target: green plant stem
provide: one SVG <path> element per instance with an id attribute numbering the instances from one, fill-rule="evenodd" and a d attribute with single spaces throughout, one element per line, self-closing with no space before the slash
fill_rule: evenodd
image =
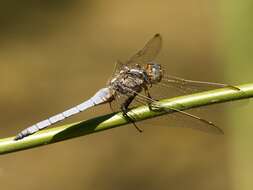
<path id="1" fill-rule="evenodd" d="M 40 146 L 57 142 L 64 140 L 89 134 L 120 126 L 130 123 L 126 118 L 122 116 L 122 113 L 112 113 L 105 115 L 101 116 L 91 119 L 57 127 L 41 131 L 23 139 L 22 140 L 14 141 L 14 137 L 4 138 L 6 139 L 0 139 L 0 154 L 4 154 Z M 247 84 L 238 86 L 237 87 L 242 90 L 238 90 L 231 88 L 224 88 L 183 96 L 163 100 L 159 101 L 159 104 L 164 107 L 169 109 L 170 107 L 180 110 L 184 110 L 197 107 L 213 104 L 237 100 L 253 97 L 253 84 Z M 148 106 L 143 106 L 132 109 L 130 115 L 135 118 L 136 122 L 146 119 L 161 115 L 166 113 L 159 111 L 154 111 L 150 110 Z"/>

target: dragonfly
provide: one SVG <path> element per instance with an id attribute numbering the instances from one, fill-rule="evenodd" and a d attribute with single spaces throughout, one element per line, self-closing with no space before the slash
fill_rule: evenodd
<path id="1" fill-rule="evenodd" d="M 161 50 L 162 44 L 162 38 L 160 34 L 155 34 L 145 45 L 145 46 L 126 61 L 124 62 L 117 61 L 112 75 L 104 88 L 102 88 L 93 96 L 84 102 L 65 111 L 48 118 L 33 125 L 25 129 L 15 136 L 15 140 L 19 140 L 35 133 L 69 117 L 101 104 L 109 104 L 113 111 L 122 111 L 124 117 L 130 121 L 136 128 L 139 132 L 143 132 L 135 123 L 133 118 L 128 115 L 131 108 L 137 105 L 149 105 L 150 109 L 153 107 L 159 107 L 158 100 L 162 98 L 167 98 L 170 91 L 173 88 L 182 93 L 188 93 L 197 90 L 212 87 L 228 87 L 239 90 L 235 87 L 227 84 L 190 80 L 166 74 L 166 72 L 162 65 L 156 62 L 155 59 Z M 189 117 L 202 123 L 201 127 L 195 127 L 198 129 L 208 132 L 218 134 L 223 134 L 222 130 L 212 122 L 185 111 L 179 110 L 175 108 L 163 108 L 163 111 L 172 111 L 177 112 L 186 117 Z M 153 89 L 158 89 L 156 93 L 152 93 Z"/>

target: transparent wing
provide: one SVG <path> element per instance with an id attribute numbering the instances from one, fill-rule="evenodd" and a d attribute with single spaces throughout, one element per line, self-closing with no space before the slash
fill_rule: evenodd
<path id="1" fill-rule="evenodd" d="M 177 127 L 183 127 L 195 129 L 206 132 L 216 134 L 223 134 L 223 131 L 217 126 L 213 123 L 205 119 L 199 117 L 190 113 L 172 108 L 164 108 L 155 100 L 151 98 L 146 96 L 144 93 L 139 93 L 135 92 L 137 95 L 134 100 L 135 101 L 130 104 L 132 108 L 133 107 L 141 105 L 145 105 L 149 104 L 151 108 L 152 109 L 166 112 L 167 114 L 143 121 L 139 122 L 136 124 L 140 123 L 140 127 L 143 124 L 148 124 L 152 123 L 152 125 L 167 125 Z M 116 99 L 116 103 L 120 103 L 119 100 L 123 100 L 122 103 L 124 102 L 123 98 L 127 98 L 127 96 L 119 96 L 117 100 Z M 137 119 L 138 119 L 138 115 L 134 114 L 130 114 L 133 115 Z M 171 122 L 171 119 L 175 121 L 181 121 L 179 122 Z M 130 108 L 129 113 L 134 112 Z M 119 109 L 121 104 L 117 104 Z"/>
<path id="2" fill-rule="evenodd" d="M 120 70 L 123 70 L 121 69 L 125 66 L 124 65 L 121 61 L 117 60 L 114 67 L 113 76 L 119 74 Z"/>
<path id="3" fill-rule="evenodd" d="M 175 86 L 177 85 L 182 87 L 180 88 L 184 88 L 189 89 L 189 88 L 193 90 L 206 90 L 212 88 L 217 88 L 228 87 L 238 91 L 239 90 L 240 92 L 240 89 L 232 85 L 220 83 L 210 82 L 202 81 L 198 81 L 185 79 L 178 77 L 170 75 L 165 75 L 163 81 L 164 82 L 166 82 L 168 84 L 174 84 Z"/>
<path id="4" fill-rule="evenodd" d="M 146 125 L 147 123 L 149 126 L 152 120 L 152 125 L 159 125 L 175 127 L 182 127 L 194 129 L 209 133 L 216 134 L 223 134 L 223 132 L 218 126 L 211 122 L 207 120 L 193 114 L 189 112 L 178 110 L 174 108 L 166 108 L 160 107 L 158 103 L 156 102 L 155 102 L 151 104 L 151 109 L 155 110 L 157 109 L 164 112 L 168 113 L 161 116 L 159 116 L 142 122 Z M 142 101 L 144 101 L 143 98 L 142 96 Z"/>
<path id="5" fill-rule="evenodd" d="M 134 65 L 138 64 L 141 65 L 149 63 L 147 62 L 152 62 L 156 57 L 160 51 L 162 43 L 162 39 L 160 34 L 155 34 L 154 37 L 147 42 L 143 49 L 142 49 L 132 56 L 126 63 L 126 65 Z"/>
<path id="6" fill-rule="evenodd" d="M 121 69 L 125 66 L 124 65 L 121 61 L 117 60 L 114 66 L 114 69 L 112 74 L 109 78 L 107 82 L 108 85 L 109 83 L 113 78 L 119 74 L 120 70 L 123 70 Z"/>
<path id="7" fill-rule="evenodd" d="M 217 88 L 228 87 L 235 90 L 240 91 L 240 89 L 234 86 L 227 84 L 199 81 L 189 80 L 174 76 L 170 75 L 164 75 L 160 83 L 155 84 L 149 89 L 150 93 L 154 99 L 161 99 L 173 97 L 180 95 L 190 94 L 207 90 L 209 90 Z"/>
<path id="8" fill-rule="evenodd" d="M 218 126 L 211 122 L 201 117 L 195 115 L 195 109 L 193 110 L 186 110 L 188 111 L 183 113 L 181 112 L 175 112 L 171 113 L 169 109 L 166 111 L 170 114 L 167 114 L 159 116 L 139 122 L 136 124 L 140 127 L 144 126 L 161 127 L 183 128 L 186 128 L 196 130 L 210 134 L 215 134 L 220 135 L 224 134 L 224 133 L 221 128 L 218 127 Z M 185 113 L 191 115 L 189 116 L 185 115 Z"/>

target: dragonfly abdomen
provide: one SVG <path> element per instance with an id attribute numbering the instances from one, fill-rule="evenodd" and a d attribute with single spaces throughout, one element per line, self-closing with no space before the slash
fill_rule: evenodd
<path id="1" fill-rule="evenodd" d="M 51 125 L 61 121 L 69 117 L 85 110 L 91 107 L 108 102 L 112 97 L 112 93 L 111 89 L 107 88 L 102 88 L 92 97 L 86 101 L 61 113 L 60 113 L 42 121 L 35 124 L 25 129 L 18 134 L 15 138 L 15 140 L 18 140 L 37 132 L 38 131 L 50 126 Z"/>

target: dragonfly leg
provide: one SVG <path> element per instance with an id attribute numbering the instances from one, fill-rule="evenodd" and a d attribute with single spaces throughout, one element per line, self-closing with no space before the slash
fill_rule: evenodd
<path id="1" fill-rule="evenodd" d="M 149 98 L 148 102 L 148 106 L 151 111 L 154 110 L 152 105 L 152 101 L 150 100 L 159 101 L 157 100 L 152 98 L 152 97 L 147 87 L 145 90 L 145 93 L 148 97 Z"/>
<path id="2" fill-rule="evenodd" d="M 143 132 L 143 130 L 142 130 L 137 126 L 132 118 L 127 114 L 128 112 L 128 108 L 131 103 L 134 99 L 136 95 L 132 95 L 134 96 L 130 96 L 121 106 L 121 109 L 123 113 L 123 115 L 127 120 L 133 124 L 136 129 L 140 132 Z"/>
<path id="3" fill-rule="evenodd" d="M 114 112 L 114 110 L 112 106 L 112 104 L 113 103 L 109 102 L 109 105 L 112 112 Z"/>

